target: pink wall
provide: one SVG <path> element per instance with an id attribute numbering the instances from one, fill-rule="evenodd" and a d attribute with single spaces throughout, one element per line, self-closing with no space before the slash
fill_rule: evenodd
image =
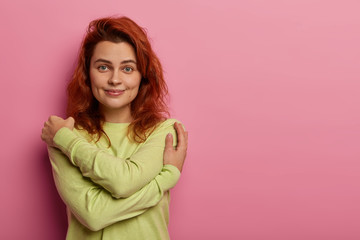
<path id="1" fill-rule="evenodd" d="M 55 189 L 45 147 L 39 137 L 43 123 L 50 114 L 63 114 L 65 106 L 65 85 L 71 73 L 81 38 L 88 22 L 94 18 L 116 14 L 129 16 L 147 28 L 156 50 L 164 65 L 172 97 L 171 106 L 174 117 L 183 121 L 190 132 L 190 144 L 188 158 L 181 181 L 173 191 L 170 231 L 174 240 L 222 239 L 273 240 L 319 240 L 360 239 L 360 69 L 360 2 L 355 0 L 293 0 L 289 1 L 271 0 L 217 1 L 213 0 L 153 1 L 86 0 L 78 1 L 63 0 L 56 3 L 44 0 L 20 1 L 4 0 L 1 5 L 0 13 L 1 42 L 0 46 L 1 102 L 1 133 L 0 190 L 1 226 L 0 239 L 64 239 L 66 228 L 64 207 Z"/>

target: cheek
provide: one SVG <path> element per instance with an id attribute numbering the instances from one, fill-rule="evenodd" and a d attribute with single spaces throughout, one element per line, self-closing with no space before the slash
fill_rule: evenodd
<path id="1" fill-rule="evenodd" d="M 97 94 L 96 87 L 95 88 L 92 82 L 91 84 L 91 91 L 94 97 L 97 98 Z"/>
<path id="2" fill-rule="evenodd" d="M 134 96 L 135 94 L 135 97 L 138 93 L 139 88 L 141 80 L 141 75 L 137 76 L 137 77 L 130 80 L 129 79 L 128 86 L 130 90 L 131 88 L 131 95 Z"/>
<path id="3" fill-rule="evenodd" d="M 95 80 L 97 80 L 96 75 L 95 75 L 90 72 L 89 76 L 90 78 L 90 85 L 93 96 L 97 99 L 98 99 L 98 94 L 99 96 L 98 90 L 99 86 L 98 85 L 98 81 Z"/>
<path id="4" fill-rule="evenodd" d="M 89 76 L 90 77 L 90 81 L 92 89 L 95 90 L 95 89 L 100 87 L 101 85 L 101 76 L 97 75 L 99 74 L 93 73 L 91 70 Z"/>
<path id="5" fill-rule="evenodd" d="M 131 100 L 135 99 L 138 94 L 138 88 L 134 88 L 131 93 L 130 97 L 129 98 L 133 99 Z"/>

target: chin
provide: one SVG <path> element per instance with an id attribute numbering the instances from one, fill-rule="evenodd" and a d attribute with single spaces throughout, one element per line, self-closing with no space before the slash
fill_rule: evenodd
<path id="1" fill-rule="evenodd" d="M 121 111 L 127 108 L 131 109 L 130 108 L 130 104 L 124 104 L 126 105 L 122 104 L 102 104 L 102 107 L 101 108 L 105 110 L 112 111 Z"/>

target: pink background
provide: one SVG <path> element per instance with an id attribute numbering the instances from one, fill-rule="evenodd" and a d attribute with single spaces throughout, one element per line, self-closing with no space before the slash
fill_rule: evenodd
<path id="1" fill-rule="evenodd" d="M 267 0 L 219 1 L 211 0 L 153 1 L 87 0 L 80 1 L 64 0 L 55 2 L 42 0 L 28 1 L 1 1 L 0 16 L 1 132 L 0 191 L 1 239 L 64 239 L 66 230 L 65 208 L 55 189 L 45 146 L 40 139 L 42 124 L 51 113 L 64 116 L 66 84 L 72 72 L 78 48 L 88 22 L 94 18 L 116 14 L 129 16 L 147 29 L 155 49 L 163 63 L 171 95 L 171 107 L 173 115 L 184 123 L 189 131 L 190 143 L 187 162 L 181 180 L 173 191 L 170 230 L 173 240 L 219 239 L 274 240 L 302 239 L 351 240 L 360 239 L 360 53 L 360 3 L 356 0 Z"/>

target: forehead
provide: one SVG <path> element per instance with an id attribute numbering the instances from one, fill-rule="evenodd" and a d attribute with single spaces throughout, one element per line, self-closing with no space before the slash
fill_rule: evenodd
<path id="1" fill-rule="evenodd" d="M 122 42 L 116 43 L 108 41 L 102 41 L 98 43 L 97 43 L 94 49 L 91 61 L 95 61 L 98 59 L 104 59 L 110 61 L 114 63 L 120 62 L 126 60 L 132 60 L 136 61 L 136 56 L 135 51 L 131 44 L 130 44 L 126 42 Z"/>

